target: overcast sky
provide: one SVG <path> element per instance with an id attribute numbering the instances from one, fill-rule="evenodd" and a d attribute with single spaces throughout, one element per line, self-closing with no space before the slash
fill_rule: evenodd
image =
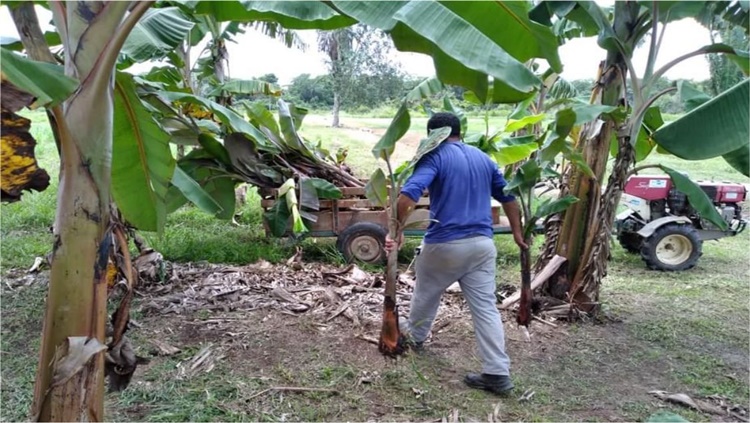
<path id="1" fill-rule="evenodd" d="M 245 34 L 236 37 L 237 42 L 228 44 L 230 71 L 230 77 L 247 79 L 270 73 L 277 74 L 281 84 L 287 84 L 296 76 L 303 73 L 318 75 L 326 73 L 324 55 L 316 50 L 316 38 L 315 31 L 299 31 L 301 37 L 308 45 L 307 51 L 286 48 L 281 43 L 249 29 Z M 568 80 L 585 79 L 594 79 L 599 62 L 605 57 L 605 53 L 596 43 L 595 37 L 569 41 L 559 49 L 564 68 L 562 76 Z M 668 25 L 657 62 L 657 67 L 681 55 L 710 43 L 708 31 L 691 19 L 685 19 Z M 702 80 L 710 78 L 706 58 L 700 56 L 689 59 L 671 69 L 665 76 L 671 79 L 681 79 Z M 434 74 L 431 58 L 425 55 L 393 51 L 393 59 L 401 64 L 403 70 L 415 76 L 429 77 Z M 10 16 L 7 7 L 3 6 L 0 10 L 0 36 L 18 37 Z M 644 47 L 635 52 L 634 65 L 639 73 L 643 71 L 646 61 L 648 43 L 644 43 Z M 51 12 L 37 6 L 40 22 L 44 25 L 51 20 Z M 148 70 L 151 65 L 140 65 L 132 71 Z M 612 3 L 604 0 L 598 3 Z"/>

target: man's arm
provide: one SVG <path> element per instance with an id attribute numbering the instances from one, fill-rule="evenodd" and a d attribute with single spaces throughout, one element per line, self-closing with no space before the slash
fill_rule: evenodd
<path id="1" fill-rule="evenodd" d="M 419 199 L 423 194 L 424 190 L 432 183 L 437 173 L 437 168 L 429 156 L 420 160 L 411 176 L 404 185 L 398 198 L 396 209 L 399 228 L 403 228 L 407 220 L 409 215 L 414 209 Z M 399 248 L 403 242 L 403 232 L 401 231 L 398 235 L 397 241 L 387 236 L 385 248 L 389 252 L 393 249 Z"/>
<path id="2" fill-rule="evenodd" d="M 409 215 L 414 209 L 417 203 L 406 195 L 400 194 L 397 200 L 397 219 L 399 224 L 398 228 L 403 228 Z M 400 230 L 397 236 L 397 240 L 390 239 L 390 234 L 386 235 L 385 249 L 387 253 L 395 249 L 399 249 L 403 243 L 404 239 L 403 230 Z"/>
<path id="3" fill-rule="evenodd" d="M 507 184 L 498 167 L 496 167 L 493 177 L 492 186 L 492 197 L 496 200 L 500 202 L 506 216 L 508 217 L 515 242 L 522 249 L 527 249 L 529 248 L 524 239 L 523 234 L 523 229 L 521 217 L 521 212 L 516 199 L 513 195 L 504 193 L 504 188 Z"/>
<path id="4" fill-rule="evenodd" d="M 415 207 L 417 202 L 413 200 L 404 194 L 400 194 L 397 200 L 397 217 L 399 224 L 399 228 L 403 228 L 406 222 L 408 217 Z"/>
<path id="5" fill-rule="evenodd" d="M 520 209 L 516 200 L 500 203 L 506 216 L 508 217 L 514 238 L 514 240 L 519 247 L 523 249 L 529 249 L 523 237 L 523 229 Z"/>

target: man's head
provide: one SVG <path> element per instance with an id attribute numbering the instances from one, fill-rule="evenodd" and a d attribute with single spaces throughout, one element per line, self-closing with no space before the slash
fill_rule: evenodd
<path id="1" fill-rule="evenodd" d="M 427 123 L 427 131 L 428 133 L 433 130 L 448 126 L 451 127 L 451 132 L 448 138 L 460 138 L 461 126 L 459 118 L 452 113 L 444 112 L 436 113 L 430 117 Z"/>

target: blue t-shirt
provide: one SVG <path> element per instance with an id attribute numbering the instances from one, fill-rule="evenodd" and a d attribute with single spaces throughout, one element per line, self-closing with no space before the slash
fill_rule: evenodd
<path id="1" fill-rule="evenodd" d="M 491 205 L 491 197 L 502 203 L 515 200 L 515 196 L 504 194 L 503 189 L 507 184 L 498 167 L 487 155 L 477 148 L 460 142 L 446 141 L 426 155 L 418 162 L 412 175 L 403 186 L 401 193 L 414 201 L 418 201 L 425 189 L 429 188 L 430 206 L 430 218 L 438 221 L 430 223 L 424 240 L 426 244 L 441 243 L 476 236 L 493 237 Z"/>

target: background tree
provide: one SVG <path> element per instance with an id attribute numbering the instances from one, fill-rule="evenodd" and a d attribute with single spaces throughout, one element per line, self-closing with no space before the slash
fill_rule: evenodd
<path id="1" fill-rule="evenodd" d="M 301 74 L 293 79 L 284 94 L 290 101 L 303 104 L 308 107 L 322 109 L 332 107 L 334 98 L 331 79 L 329 75 L 324 75 L 313 77 L 309 74 Z"/>
<path id="2" fill-rule="evenodd" d="M 709 64 L 710 80 L 710 95 L 716 96 L 730 88 L 746 77 L 740 68 L 735 63 L 728 59 L 724 55 L 716 54 L 708 54 L 707 59 Z M 714 19 L 709 28 L 712 43 L 721 42 L 737 49 L 746 50 L 750 45 L 750 40 L 741 27 L 731 27 L 728 23 L 718 19 Z"/>
<path id="3" fill-rule="evenodd" d="M 397 66 L 388 58 L 390 44 L 386 34 L 362 24 L 347 28 L 331 31 L 318 31 L 318 49 L 326 54 L 333 94 L 332 127 L 340 127 L 339 114 L 342 107 L 349 104 L 351 100 L 361 94 L 361 88 L 359 84 L 364 76 L 371 78 L 393 81 L 393 77 L 400 73 Z"/>

